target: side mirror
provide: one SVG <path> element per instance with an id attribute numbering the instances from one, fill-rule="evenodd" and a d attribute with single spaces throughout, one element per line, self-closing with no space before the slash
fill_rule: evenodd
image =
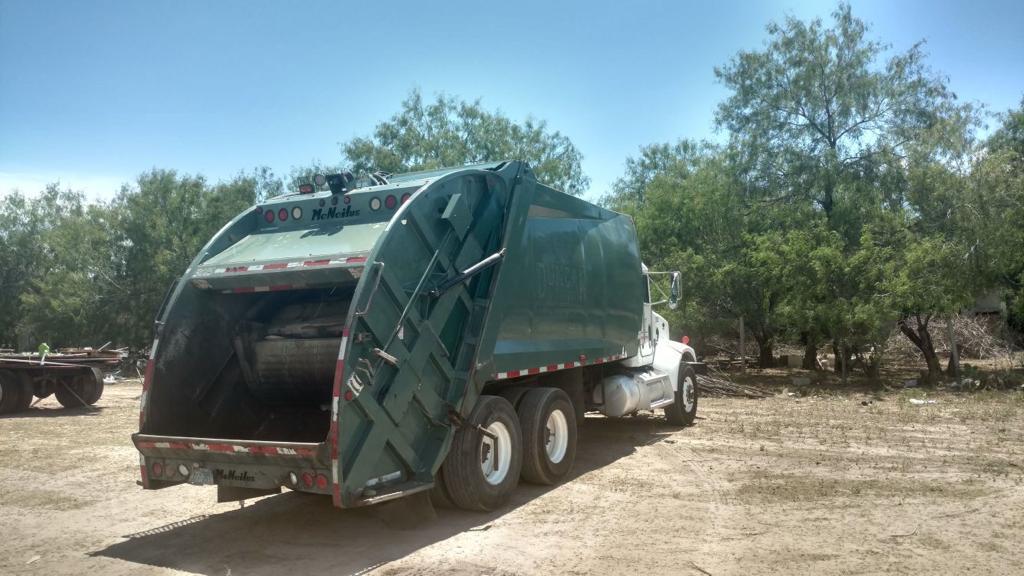
<path id="1" fill-rule="evenodd" d="M 671 274 L 670 296 L 669 301 L 669 308 L 673 310 L 677 308 L 680 295 L 680 272 L 676 271 Z"/>

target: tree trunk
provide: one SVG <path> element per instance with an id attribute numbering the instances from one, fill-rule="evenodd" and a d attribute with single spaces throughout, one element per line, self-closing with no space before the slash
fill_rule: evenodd
<path id="1" fill-rule="evenodd" d="M 919 315 L 914 315 L 914 326 L 909 325 L 909 317 L 901 318 L 898 322 L 898 326 L 901 331 L 921 352 L 926 362 L 928 370 L 927 375 L 928 380 L 933 384 L 941 374 L 941 368 L 928 327 L 931 316 L 926 314 L 923 318 Z"/>
<path id="2" fill-rule="evenodd" d="M 759 359 L 759 368 L 768 368 L 774 365 L 773 345 L 771 339 L 759 340 L 758 339 Z"/>
<path id="3" fill-rule="evenodd" d="M 955 376 L 958 370 L 958 366 L 955 357 L 951 354 L 947 364 L 946 371 L 947 375 L 951 376 Z"/>
<path id="4" fill-rule="evenodd" d="M 804 344 L 804 354 L 802 362 L 802 368 L 808 370 L 814 370 L 818 368 L 817 357 L 817 344 L 811 337 L 809 333 L 805 332 L 800 336 Z"/>
<path id="5" fill-rule="evenodd" d="M 960 383 L 959 375 L 960 371 L 960 364 L 954 324 L 954 318 L 950 317 L 947 321 L 947 337 L 949 341 L 950 351 L 949 361 L 947 367 L 947 374 L 957 378 L 958 387 Z"/>
<path id="6" fill-rule="evenodd" d="M 842 370 L 842 354 L 837 340 L 832 340 L 832 346 L 834 357 L 834 361 L 833 372 L 837 374 L 841 374 Z"/>

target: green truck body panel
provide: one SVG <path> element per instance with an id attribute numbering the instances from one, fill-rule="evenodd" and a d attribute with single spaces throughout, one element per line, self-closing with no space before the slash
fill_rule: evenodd
<path id="1" fill-rule="evenodd" d="M 337 506 L 356 506 L 428 488 L 448 451 L 457 423 L 470 412 L 484 388 L 498 380 L 636 355 L 642 320 L 644 287 L 635 230 L 630 219 L 537 183 L 529 167 L 518 161 L 393 176 L 387 185 L 356 189 L 343 195 L 324 192 L 274 198 L 236 217 L 210 241 L 175 287 L 160 314 L 136 442 L 143 455 L 143 479 L 148 488 L 183 482 L 186 478 L 155 478 L 145 462 L 158 460 L 168 466 L 214 466 L 218 484 L 261 489 L 287 485 L 290 471 L 329 478 L 329 485 L 305 486 L 312 492 L 332 493 Z M 455 283 L 451 280 L 482 261 L 493 264 Z"/>

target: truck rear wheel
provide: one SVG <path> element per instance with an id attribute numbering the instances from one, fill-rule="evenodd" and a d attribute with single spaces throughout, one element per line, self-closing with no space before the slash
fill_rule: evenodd
<path id="1" fill-rule="evenodd" d="M 675 402 L 664 409 L 667 421 L 671 424 L 677 426 L 688 426 L 693 423 L 696 415 L 698 395 L 697 390 L 697 378 L 694 369 L 687 364 L 681 364 L 678 377 L 678 385 L 675 394 Z"/>
<path id="2" fill-rule="evenodd" d="M 505 504 L 518 483 L 522 465 L 522 435 L 518 418 L 511 404 L 502 397 L 481 396 L 465 424 L 456 431 L 449 453 L 443 465 L 443 480 L 447 489 L 447 494 L 456 506 L 467 510 L 491 511 Z"/>
<path id="3" fill-rule="evenodd" d="M 576 412 L 571 401 L 563 390 L 556 388 L 536 388 L 528 391 L 523 397 L 519 405 L 518 412 L 523 434 L 523 459 L 522 478 L 528 482 L 546 485 L 553 485 L 561 481 L 571 472 L 575 458 L 577 443 L 577 433 Z"/>

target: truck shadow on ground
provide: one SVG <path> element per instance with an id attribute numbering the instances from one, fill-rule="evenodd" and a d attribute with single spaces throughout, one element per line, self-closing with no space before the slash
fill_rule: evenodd
<path id="1" fill-rule="evenodd" d="M 263 499 L 240 509 L 214 515 L 197 517 L 126 536 L 126 540 L 90 554 L 211 576 L 229 574 L 299 574 L 328 571 L 332 574 L 359 574 L 466 531 L 487 530 L 493 521 L 558 487 L 521 484 L 507 507 L 491 513 L 476 513 L 457 510 L 437 509 L 437 518 L 399 527 L 387 518 L 401 515 L 401 508 L 393 508 L 383 513 L 379 506 L 339 511 L 331 506 L 329 498 L 292 492 Z M 581 430 L 575 467 L 569 482 L 630 455 L 639 447 L 659 442 L 679 430 L 669 426 L 659 417 L 621 419 L 587 418 Z M 391 506 L 402 506 L 401 500 Z"/>

